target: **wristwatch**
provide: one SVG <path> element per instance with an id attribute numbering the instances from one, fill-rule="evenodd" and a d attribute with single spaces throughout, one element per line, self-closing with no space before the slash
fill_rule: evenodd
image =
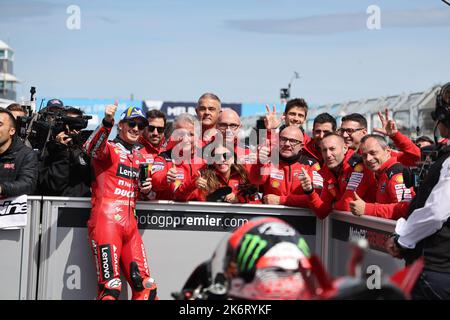
<path id="1" fill-rule="evenodd" d="M 399 235 L 395 233 L 390 236 L 393 237 L 395 245 L 396 245 L 399 250 L 403 251 L 406 249 L 400 245 L 398 241 L 398 240 L 400 236 L 401 235 Z"/>

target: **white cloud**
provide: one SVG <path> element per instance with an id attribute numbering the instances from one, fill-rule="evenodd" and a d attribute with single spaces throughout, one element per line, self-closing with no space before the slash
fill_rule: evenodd
<path id="1" fill-rule="evenodd" d="M 366 23 L 369 14 L 363 11 L 358 13 L 353 13 L 322 15 L 298 18 L 294 19 L 269 19 L 247 20 L 232 20 L 226 21 L 227 25 L 238 30 L 268 34 L 314 35 L 332 34 L 349 32 L 367 30 Z M 390 11 L 384 12 L 381 7 L 381 28 L 408 28 L 417 27 L 424 28 L 429 27 L 450 26 L 450 10 L 441 7 L 440 9 L 428 9 L 409 11 Z"/>

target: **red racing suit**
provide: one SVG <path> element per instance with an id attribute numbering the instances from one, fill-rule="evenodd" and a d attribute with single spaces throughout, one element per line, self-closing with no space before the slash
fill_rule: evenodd
<path id="1" fill-rule="evenodd" d="M 135 204 L 138 194 L 138 186 L 139 164 L 147 161 L 140 151 L 141 145 L 130 145 L 117 138 L 113 141 L 107 141 L 112 125 L 104 120 L 102 124 L 95 130 L 83 146 L 85 151 L 92 159 L 93 171 L 95 175 L 92 185 L 92 205 L 91 214 L 87 224 L 90 242 L 94 255 L 97 269 L 98 287 L 98 300 L 113 300 L 118 299 L 121 289 L 120 266 L 122 266 L 124 274 L 132 289 L 132 299 L 140 300 L 157 299 L 156 292 L 156 285 L 150 275 L 145 248 L 138 230 L 135 214 Z"/>
<path id="2" fill-rule="evenodd" d="M 415 195 L 415 194 L 412 188 L 406 188 L 403 177 L 403 165 L 399 163 L 395 157 L 391 157 L 380 167 L 380 173 L 376 173 L 377 180 L 374 186 L 376 191 L 375 203 L 366 203 L 364 213 L 365 215 L 376 216 L 388 219 L 394 219 L 396 220 L 407 215 L 407 204 L 403 205 L 394 205 L 400 203 L 409 203 Z"/>
<path id="3" fill-rule="evenodd" d="M 350 211 L 349 203 L 354 199 L 354 191 L 362 198 L 367 201 L 373 201 L 374 195 L 370 191 L 371 187 L 376 183 L 372 172 L 365 168 L 362 162 L 362 158 L 352 150 L 348 150 L 346 154 L 338 174 L 336 175 L 325 165 L 319 172 L 323 178 L 323 185 L 322 192 L 318 194 L 314 192 L 308 195 L 310 201 L 309 206 L 314 212 L 318 218 L 322 219 L 326 218 L 333 209 L 344 211 Z"/>
<path id="4" fill-rule="evenodd" d="M 315 190 L 320 193 L 322 186 L 323 180 L 319 173 L 320 166 L 315 160 L 300 153 L 298 157 L 293 161 L 287 162 L 280 159 L 279 164 L 277 165 L 270 163 L 264 165 L 260 163 L 250 166 L 249 179 L 252 184 L 263 185 L 264 195 L 272 194 L 280 196 L 280 205 L 294 206 L 308 208 L 308 196 L 304 194 L 299 177 L 303 173 L 301 169 L 304 168 L 308 173 L 312 180 Z"/>

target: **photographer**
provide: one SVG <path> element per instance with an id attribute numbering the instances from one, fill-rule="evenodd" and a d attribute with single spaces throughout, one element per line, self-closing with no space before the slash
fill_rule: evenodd
<path id="1" fill-rule="evenodd" d="M 56 125 L 52 136 L 46 146 L 46 151 L 43 155 L 39 172 L 39 194 L 44 195 L 79 197 L 91 197 L 91 192 L 90 188 L 91 182 L 90 158 L 82 151 L 82 145 L 85 139 L 83 137 L 85 132 L 81 130 L 86 127 L 87 123 L 83 118 L 83 111 L 72 107 L 66 107 L 57 113 L 62 120 L 62 125 Z"/>
<path id="2" fill-rule="evenodd" d="M 15 133 L 16 131 L 15 127 L 16 125 L 14 116 L 6 109 L 0 108 L 0 197 L 8 197 L 29 194 L 33 192 L 36 185 L 37 177 L 37 158 L 35 153 L 29 148 L 25 146 Z"/>
<path id="3" fill-rule="evenodd" d="M 450 299 L 450 226 L 449 222 L 450 212 L 450 204 L 448 200 L 450 196 L 450 149 L 448 145 L 442 147 L 439 151 L 437 159 L 431 166 L 425 179 L 420 185 L 416 196 L 409 207 L 407 220 L 402 218 L 397 222 L 395 235 L 386 241 L 386 248 L 391 255 L 398 258 L 405 258 L 406 262 L 410 263 L 422 255 L 425 263 L 424 269 L 412 293 L 413 299 Z M 437 97 L 435 110 L 431 115 L 436 124 L 435 130 L 439 129 L 441 137 L 450 138 L 450 83 L 446 83 L 441 89 Z"/>

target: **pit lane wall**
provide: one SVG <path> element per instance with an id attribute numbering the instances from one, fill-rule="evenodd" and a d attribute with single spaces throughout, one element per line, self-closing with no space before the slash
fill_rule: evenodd
<path id="1" fill-rule="evenodd" d="M 161 299 L 171 299 L 171 292 L 179 291 L 190 274 L 198 264 L 210 258 L 216 247 L 226 234 L 255 216 L 275 216 L 289 222 L 304 236 L 312 251 L 319 256 L 333 276 L 345 275 L 347 271 L 347 264 L 351 251 L 348 245 L 350 239 L 362 237 L 368 239 L 370 246 L 362 269 L 364 273 L 368 265 L 378 265 L 387 275 L 401 267 L 403 263 L 388 256 L 381 244 L 394 229 L 395 221 L 365 217 L 355 217 L 348 213 L 334 213 L 323 221 L 316 218 L 309 210 L 282 206 L 225 204 L 192 202 L 180 203 L 167 201 L 139 202 L 137 206 L 138 224 L 147 252 L 151 272 L 158 285 L 158 294 Z M 96 271 L 88 239 L 86 223 L 88 219 L 91 205 L 89 198 L 72 198 L 50 197 L 36 198 L 30 197 L 28 202 L 29 224 L 24 230 L 0 230 L 0 247 L 3 256 L 9 258 L 0 260 L 0 279 L 4 285 L 0 286 L 0 299 L 50 299 L 61 300 L 84 299 L 96 299 Z M 121 299 L 131 298 L 131 291 L 127 286 L 123 286 Z"/>

